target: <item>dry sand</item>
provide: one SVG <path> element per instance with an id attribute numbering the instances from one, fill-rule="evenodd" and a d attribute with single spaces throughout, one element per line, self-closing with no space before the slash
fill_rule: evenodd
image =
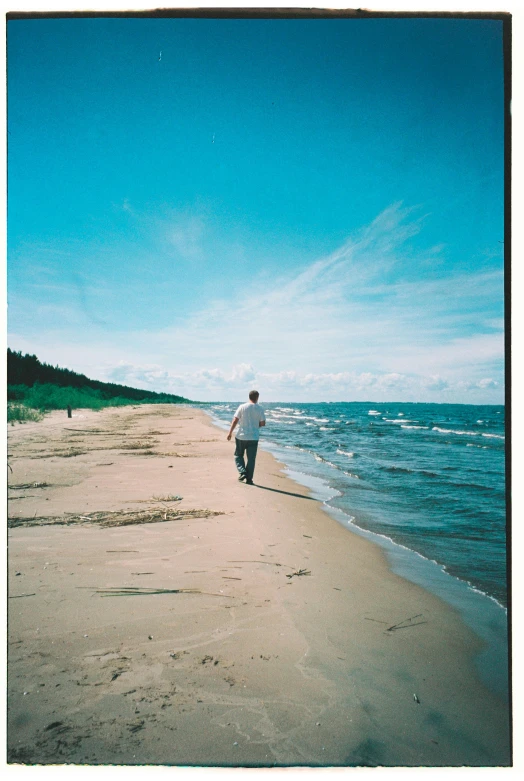
<path id="1" fill-rule="evenodd" d="M 339 526 L 307 492 L 282 474 L 282 466 L 269 454 L 259 450 L 254 487 L 237 482 L 232 445 L 200 409 L 164 405 L 76 412 L 71 420 L 61 411 L 41 421 L 9 427 L 9 592 L 8 761 L 12 763 L 139 764 L 222 766 L 493 766 L 509 764 L 508 708 L 481 684 L 471 661 L 482 645 L 452 609 L 424 590 L 391 573 L 380 548 Z"/>

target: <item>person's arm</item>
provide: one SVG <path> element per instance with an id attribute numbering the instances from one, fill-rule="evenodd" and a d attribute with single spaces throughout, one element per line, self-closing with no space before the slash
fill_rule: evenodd
<path id="1" fill-rule="evenodd" d="M 232 436 L 232 433 L 239 421 L 239 418 L 235 417 L 234 417 L 228 434 L 227 436 L 227 440 L 230 441 Z"/>
<path id="2" fill-rule="evenodd" d="M 259 427 L 264 427 L 266 425 L 266 421 L 265 420 L 261 420 L 260 422 L 259 420 Z"/>

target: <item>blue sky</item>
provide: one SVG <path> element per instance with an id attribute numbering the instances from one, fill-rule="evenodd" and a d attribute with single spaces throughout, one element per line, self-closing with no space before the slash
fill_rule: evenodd
<path id="1" fill-rule="evenodd" d="M 257 20 L 49 19 L 8 22 L 8 260 L 9 346 L 97 378 L 205 400 L 239 400 L 255 384 L 265 400 L 400 400 L 477 403 L 503 402 L 503 91 L 501 22 L 468 19 Z"/>

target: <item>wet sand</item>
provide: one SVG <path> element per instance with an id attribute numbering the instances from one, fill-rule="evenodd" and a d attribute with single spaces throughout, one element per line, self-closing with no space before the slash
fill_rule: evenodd
<path id="1" fill-rule="evenodd" d="M 453 610 L 431 594 L 391 573 L 380 548 L 339 526 L 304 489 L 283 475 L 281 466 L 269 453 L 259 450 L 253 487 L 238 482 L 233 459 L 233 446 L 201 410 L 183 406 L 154 405 L 91 412 L 53 413 L 42 421 L 9 427 L 9 595 L 8 761 L 12 763 L 139 764 L 260 767 L 283 766 L 503 766 L 509 763 L 508 707 L 480 683 L 472 661 L 482 644 Z"/>

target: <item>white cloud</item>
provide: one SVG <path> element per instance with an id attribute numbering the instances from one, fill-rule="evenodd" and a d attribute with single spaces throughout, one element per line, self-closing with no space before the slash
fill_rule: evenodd
<path id="1" fill-rule="evenodd" d="M 486 370 L 487 365 L 502 361 L 504 349 L 502 332 L 495 332 L 502 320 L 485 314 L 501 307 L 503 284 L 502 271 L 414 280 L 398 277 L 405 271 L 404 242 L 420 230 L 421 220 L 406 221 L 411 212 L 395 204 L 330 256 L 316 261 L 295 274 L 287 274 L 273 281 L 271 287 L 261 288 L 259 280 L 254 278 L 251 289 L 232 290 L 231 301 L 210 301 L 179 327 L 167 329 L 154 335 L 153 340 L 160 349 L 169 344 L 191 345 L 191 355 L 181 353 L 180 360 L 188 369 L 215 360 L 220 366 L 229 364 L 233 353 L 267 374 L 281 374 L 282 385 L 294 384 L 294 371 L 302 376 L 336 373 L 347 370 L 358 374 L 407 375 L 417 372 L 422 375 L 447 377 L 450 371 L 455 382 L 460 374 Z M 380 381 L 383 387 L 401 387 L 401 378 Z M 487 319 L 491 327 L 490 333 L 481 333 Z M 464 336 L 465 328 L 473 333 Z"/>
<path id="2" fill-rule="evenodd" d="M 240 365 L 233 367 L 233 371 L 231 377 L 231 382 L 234 383 L 242 382 L 243 383 L 251 381 L 255 379 L 256 374 L 254 368 L 249 364 L 240 364 Z"/>
<path id="3" fill-rule="evenodd" d="M 499 387 L 499 383 L 496 381 L 490 378 L 486 378 L 481 380 L 476 384 L 478 388 L 485 389 L 494 389 Z"/>
<path id="4" fill-rule="evenodd" d="M 285 401 L 342 400 L 383 401 L 400 400 L 439 401 L 439 394 L 445 393 L 444 400 L 453 400 L 457 394 L 466 394 L 462 401 L 478 402 L 478 393 L 501 390 L 500 384 L 489 377 L 476 382 L 460 380 L 453 382 L 437 375 L 429 376 L 414 374 L 354 372 L 300 373 L 291 370 L 273 373 L 257 372 L 251 365 L 235 365 L 226 371 L 216 368 L 204 368 L 191 372 L 180 373 L 164 371 L 161 366 L 121 364 L 110 372 L 107 378 L 111 381 L 157 391 L 178 394 L 201 400 L 215 400 L 219 398 L 242 399 L 253 386 L 261 390 L 263 399 Z"/>
<path id="5" fill-rule="evenodd" d="M 87 330 L 81 335 L 83 371 L 96 377 L 199 398 L 242 398 L 252 384 L 276 400 L 359 398 L 363 400 L 463 400 L 482 398 L 497 402 L 502 399 L 504 342 L 502 313 L 503 270 L 445 275 L 446 263 L 437 264 L 437 272 L 425 260 L 438 257 L 444 248 L 437 245 L 415 255 L 409 241 L 422 229 L 423 219 L 414 218 L 414 212 L 395 203 L 330 255 L 276 278 L 254 274 L 250 283 L 243 275 L 238 288 L 232 278 L 228 300 L 203 300 L 197 310 L 169 328 L 112 332 L 109 344 L 101 343 L 101 337 Z M 205 224 L 201 218 L 173 215 L 162 223 L 163 236 L 168 235 L 171 248 L 189 260 L 202 259 Z M 37 337 L 47 350 L 41 359 L 78 369 L 79 349 L 57 330 Z"/>

